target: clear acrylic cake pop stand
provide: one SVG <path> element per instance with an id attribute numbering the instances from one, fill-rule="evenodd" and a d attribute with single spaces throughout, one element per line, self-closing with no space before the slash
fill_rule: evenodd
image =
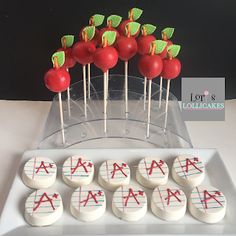
<path id="1" fill-rule="evenodd" d="M 168 108 L 168 116 L 165 111 L 165 105 L 166 91 L 163 87 L 161 108 L 159 108 L 159 97 L 160 89 L 158 84 L 152 83 L 150 134 L 147 138 L 147 105 L 144 111 L 144 78 L 129 76 L 128 81 L 128 105 L 129 111 L 127 115 L 125 112 L 124 75 L 109 75 L 109 85 L 107 109 L 107 132 L 104 131 L 103 94 L 103 76 L 91 77 L 91 96 L 87 100 L 87 117 L 85 117 L 84 112 L 83 81 L 75 83 L 70 87 L 70 113 L 68 110 L 67 92 L 62 93 L 65 137 L 65 144 L 62 143 L 61 126 L 60 121 L 58 96 L 54 97 L 46 123 L 42 139 L 38 147 L 43 149 L 58 148 L 151 148 L 156 147 L 159 148 L 188 148 L 192 146 L 185 124 L 181 116 L 181 112 L 179 106 L 178 101 L 174 95 L 170 93 Z M 154 82 L 160 82 L 157 78 Z"/>

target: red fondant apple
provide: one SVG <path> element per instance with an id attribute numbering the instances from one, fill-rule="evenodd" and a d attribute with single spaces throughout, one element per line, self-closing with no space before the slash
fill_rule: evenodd
<path id="1" fill-rule="evenodd" d="M 169 80 L 174 79 L 178 77 L 181 71 L 181 65 L 180 61 L 176 58 L 175 58 L 179 52 L 180 48 L 180 46 L 178 45 L 172 45 L 167 48 L 168 52 L 167 53 L 167 57 L 163 59 L 163 69 L 161 75 L 164 79 L 168 79 Z"/>
<path id="2" fill-rule="evenodd" d="M 96 53 L 94 55 L 94 64 L 104 72 L 105 72 L 109 69 L 113 68 L 117 63 L 118 59 L 118 54 L 115 48 L 111 46 L 107 46 L 102 48 L 97 49 Z"/>
<path id="3" fill-rule="evenodd" d="M 141 9 L 137 8 L 132 8 L 128 13 L 128 19 L 127 19 L 122 22 L 121 23 L 118 28 L 118 30 L 120 34 L 120 35 L 124 35 L 125 37 L 126 33 L 126 25 L 131 22 L 136 21 L 141 16 L 143 11 Z M 137 33 L 132 37 L 137 37 L 139 35 L 139 31 L 137 31 Z"/>
<path id="4" fill-rule="evenodd" d="M 90 27 L 85 27 L 84 31 L 84 38 L 83 36 L 84 41 L 80 41 L 76 43 L 73 47 L 73 55 L 76 61 L 81 64 L 84 65 L 86 65 L 93 62 L 93 55 L 96 50 L 96 47 L 92 41 L 91 41 L 94 35 L 95 29 L 95 27 L 93 26 L 88 26 Z"/>
<path id="5" fill-rule="evenodd" d="M 58 52 L 54 54 L 53 53 L 54 68 L 53 68 L 46 72 L 44 79 L 45 84 L 48 89 L 53 92 L 62 92 L 66 90 L 69 87 L 70 83 L 70 76 L 68 72 L 62 67 L 64 63 L 65 59 L 65 57 L 64 52 Z M 58 62 L 59 60 L 60 58 L 60 63 Z"/>
<path id="6" fill-rule="evenodd" d="M 163 65 L 161 57 L 158 55 L 162 50 L 163 52 L 165 45 L 166 47 L 166 42 L 160 40 L 156 40 L 151 43 L 151 48 L 150 53 L 145 55 L 141 56 L 138 62 L 138 68 L 141 74 L 149 79 L 153 79 L 158 76 L 159 76 L 162 71 Z"/>
<path id="7" fill-rule="evenodd" d="M 103 47 L 98 48 L 94 54 L 94 64 L 105 73 L 108 70 L 112 68 L 117 64 L 118 58 L 118 54 L 116 50 L 113 46 L 110 46 L 114 43 L 116 36 L 116 35 L 114 31 L 107 31 L 103 34 L 102 39 L 103 43 Z"/>
<path id="8" fill-rule="evenodd" d="M 140 25 L 140 24 L 136 22 L 131 22 L 126 25 L 126 36 L 120 36 L 117 40 L 115 44 L 115 48 L 117 49 L 119 57 L 121 60 L 126 61 L 130 60 L 137 52 L 138 48 L 136 40 L 133 36 L 133 34 L 134 36 L 139 29 Z M 134 29 L 130 29 L 134 27 L 136 28 Z"/>
<path id="9" fill-rule="evenodd" d="M 104 32 L 109 31 L 114 31 L 116 34 L 116 39 L 118 38 L 120 34 L 119 33 L 117 29 L 116 29 L 120 23 L 122 19 L 120 16 L 116 15 L 112 15 L 107 18 L 107 26 L 101 29 L 100 28 L 99 37 L 98 44 L 101 45 L 102 43 L 102 37 L 104 33 Z"/>
<path id="10" fill-rule="evenodd" d="M 59 51 L 57 52 L 64 51 L 65 55 L 65 62 L 62 67 L 66 69 L 73 68 L 76 62 L 73 56 L 71 45 L 72 47 L 74 40 L 74 36 L 72 35 L 66 35 L 61 38 L 61 40 L 62 48 L 60 48 L 56 51 Z"/>
<path id="11" fill-rule="evenodd" d="M 149 78 L 147 79 L 152 79 L 156 77 L 161 73 L 163 65 L 162 60 L 159 55 L 151 55 L 147 54 L 140 57 L 140 59 L 138 63 L 138 67 L 140 72 L 143 76 Z"/>
<path id="12" fill-rule="evenodd" d="M 174 32 L 174 28 L 167 27 L 167 29 L 166 27 L 163 31 L 162 29 L 162 40 L 166 41 L 167 43 L 166 47 L 165 48 L 162 53 L 158 54 L 162 57 L 160 58 L 165 58 L 167 54 L 167 50 L 168 46 L 172 45 L 173 44 L 171 40 L 169 40 L 172 36 Z"/>
<path id="13" fill-rule="evenodd" d="M 73 53 L 74 57 L 78 63 L 83 64 L 81 65 L 86 65 L 93 62 L 93 55 L 96 50 L 96 48 L 93 42 L 89 41 L 85 42 L 84 41 L 82 42 L 78 42 L 74 45 L 73 49 Z"/>
<path id="14" fill-rule="evenodd" d="M 62 92 L 66 90 L 69 87 L 70 83 L 70 76 L 68 72 L 63 68 L 52 68 L 45 74 L 44 78 L 45 84 L 48 89 L 53 92 Z"/>
<path id="15" fill-rule="evenodd" d="M 161 74 L 162 77 L 166 79 L 174 79 L 179 76 L 179 75 L 181 71 L 181 65 L 180 61 L 176 58 L 171 58 L 173 59 L 168 58 L 164 58 L 163 61 L 163 70 Z"/>
<path id="16" fill-rule="evenodd" d="M 150 24 L 146 24 L 142 26 L 142 31 L 141 29 L 142 34 L 137 40 L 138 49 L 138 53 L 141 55 L 144 55 L 149 53 L 150 47 L 150 43 L 155 40 L 156 40 L 156 37 L 151 34 L 155 31 L 156 27 Z"/>
<path id="17" fill-rule="evenodd" d="M 133 57 L 137 52 L 137 44 L 136 40 L 132 37 L 120 36 L 117 40 L 117 41 L 115 45 L 116 50 L 117 48 L 118 54 L 120 59 L 124 61 L 127 61 Z"/>
<path id="18" fill-rule="evenodd" d="M 65 55 L 65 62 L 63 66 L 66 70 L 67 69 L 71 68 L 75 66 L 76 62 L 74 58 L 72 48 L 60 48 L 56 51 L 61 52 L 59 51 L 64 51 Z"/>
<path id="19" fill-rule="evenodd" d="M 97 27 L 101 25 L 102 24 L 104 20 L 104 16 L 100 14 L 94 14 L 96 15 L 91 16 L 89 20 L 89 26 L 93 26 Z M 99 31 L 96 27 L 95 29 L 95 34 L 92 40 L 90 41 L 92 42 L 96 45 L 98 44 L 99 36 Z M 82 41 L 83 41 L 83 37 L 82 33 L 85 27 L 83 27 L 80 32 L 79 35 L 79 40 Z"/>

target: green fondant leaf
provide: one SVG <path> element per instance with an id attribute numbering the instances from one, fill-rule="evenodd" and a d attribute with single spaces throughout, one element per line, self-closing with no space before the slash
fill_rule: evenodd
<path id="1" fill-rule="evenodd" d="M 114 31 L 107 31 L 103 33 L 102 38 L 102 43 L 104 46 L 105 37 L 107 40 L 107 42 L 109 46 L 113 44 L 115 42 L 116 38 L 116 32 Z"/>
<path id="2" fill-rule="evenodd" d="M 100 14 L 97 14 L 93 15 L 90 19 L 92 23 L 92 25 L 96 27 L 101 25 L 103 23 L 105 16 Z"/>
<path id="3" fill-rule="evenodd" d="M 150 53 L 152 50 L 153 44 L 155 44 L 155 54 L 159 54 L 163 52 L 163 51 L 167 45 L 167 42 L 166 42 L 162 40 L 156 40 L 150 43 Z"/>
<path id="4" fill-rule="evenodd" d="M 181 48 L 181 46 L 179 45 L 173 45 L 175 44 L 168 46 L 167 50 L 168 52 L 171 51 L 171 53 L 172 57 L 176 57 L 178 55 Z"/>
<path id="5" fill-rule="evenodd" d="M 88 26 L 84 28 L 82 32 L 83 39 L 84 39 L 85 31 L 87 34 L 87 39 L 88 41 L 92 40 L 95 34 L 95 26 Z"/>
<path id="6" fill-rule="evenodd" d="M 168 27 L 162 30 L 162 39 L 164 34 L 165 36 L 166 34 L 167 39 L 170 39 L 172 36 L 174 32 L 174 28 Z"/>
<path id="7" fill-rule="evenodd" d="M 136 34 L 139 30 L 140 28 L 140 24 L 137 22 L 130 22 L 126 24 L 125 27 L 126 31 L 126 35 L 128 35 L 130 29 L 130 36 L 132 36 Z"/>
<path id="8" fill-rule="evenodd" d="M 128 13 L 128 18 L 134 21 L 137 21 L 135 20 L 139 19 L 143 12 L 143 10 L 138 8 L 132 8 Z"/>
<path id="9" fill-rule="evenodd" d="M 58 66 L 60 67 L 63 66 L 63 65 L 65 61 L 65 55 L 64 51 L 59 51 L 61 52 L 57 52 L 53 54 L 51 58 L 53 65 L 54 67 L 55 65 L 54 66 L 55 61 L 55 57 L 57 57 Z"/>
<path id="10" fill-rule="evenodd" d="M 142 24 L 142 29 L 145 29 L 147 35 L 149 35 L 153 33 L 156 29 L 156 26 L 155 26 L 151 24 L 144 24 L 143 26 Z"/>
<path id="11" fill-rule="evenodd" d="M 122 19 L 123 18 L 117 15 L 112 15 L 108 17 L 107 20 L 107 25 L 109 25 L 109 20 L 111 22 L 111 26 L 114 28 L 118 27 Z"/>
<path id="12" fill-rule="evenodd" d="M 71 47 L 73 45 L 74 41 L 74 35 L 64 35 L 61 39 L 61 41 L 62 47 L 66 46 L 66 48 Z"/>

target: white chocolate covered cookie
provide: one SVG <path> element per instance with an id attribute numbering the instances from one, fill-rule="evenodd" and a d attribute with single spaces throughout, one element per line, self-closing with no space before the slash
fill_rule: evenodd
<path id="1" fill-rule="evenodd" d="M 37 190 L 31 194 L 30 195 L 27 199 L 25 203 L 25 218 L 28 223 L 33 226 L 45 226 L 50 225 L 57 221 L 61 216 L 63 212 L 63 206 L 62 199 L 60 195 L 57 191 L 50 189 L 39 189 L 41 190 Z"/>
<path id="2" fill-rule="evenodd" d="M 214 187 L 210 186 L 207 186 L 201 185 L 194 188 L 188 200 L 188 205 L 190 213 L 197 219 L 203 222 L 208 223 L 216 223 L 223 219 L 225 215 L 226 211 L 226 199 L 223 193 Z"/>
<path id="3" fill-rule="evenodd" d="M 99 218 L 105 213 L 106 207 L 106 199 L 104 191 L 99 187 L 97 185 L 91 184 L 90 185 L 82 186 L 75 190 L 75 191 L 72 195 L 71 199 L 70 208 L 72 215 L 77 219 L 86 222 L 97 220 Z"/>
<path id="4" fill-rule="evenodd" d="M 47 188 L 53 185 L 56 179 L 57 171 L 57 167 L 55 163 L 51 160 L 49 158 L 43 157 L 34 157 L 25 163 L 22 174 L 22 179 L 23 181 L 28 187 L 38 189 Z"/>
<path id="5" fill-rule="evenodd" d="M 194 187 L 200 184 L 204 180 L 205 174 L 205 168 L 203 163 L 200 159 L 200 158 L 195 156 L 189 155 L 182 155 L 175 158 L 172 168 L 172 176 L 175 181 L 179 184 L 183 186 L 192 187 Z"/>
<path id="6" fill-rule="evenodd" d="M 104 162 L 103 162 L 99 169 L 98 177 L 98 181 L 101 186 L 111 191 L 115 191 L 114 190 L 122 185 L 128 185 L 130 181 L 130 169 L 129 167 L 124 161 L 120 160 L 108 160 Z"/>
<path id="7" fill-rule="evenodd" d="M 154 189 L 151 200 L 151 209 L 154 214 L 160 218 L 165 220 L 168 221 L 176 221 L 182 218 L 185 214 L 186 210 L 187 200 L 185 194 L 182 190 L 177 187 L 172 186 L 168 185 L 162 185 L 164 186 L 159 186 Z"/>
<path id="8" fill-rule="evenodd" d="M 90 184 L 92 182 L 94 175 L 94 165 L 92 161 L 91 160 L 87 160 L 80 156 L 76 155 L 70 157 L 64 162 L 62 172 L 62 177 L 65 183 L 74 188 L 81 186 Z"/>
<path id="9" fill-rule="evenodd" d="M 147 210 L 147 198 L 145 192 L 139 187 L 131 185 L 126 185 L 128 186 L 122 186 L 117 189 L 114 193 L 112 201 L 112 209 L 114 214 L 119 218 L 123 220 L 130 221 L 137 221 L 143 217 L 146 214 Z"/>
<path id="10" fill-rule="evenodd" d="M 157 186 L 166 184 L 168 180 L 169 170 L 167 165 L 164 161 L 154 157 L 149 157 L 142 159 L 139 163 L 136 172 L 136 178 L 139 183 L 145 187 L 150 188 L 154 188 Z"/>

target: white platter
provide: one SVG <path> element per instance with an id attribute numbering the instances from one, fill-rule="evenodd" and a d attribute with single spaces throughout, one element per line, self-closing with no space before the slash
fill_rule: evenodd
<path id="1" fill-rule="evenodd" d="M 25 152 L 23 156 L 3 211 L 0 223 L 0 235 L 56 235 L 113 234 L 133 234 L 137 235 L 160 234 L 166 234 L 170 235 L 179 234 L 203 234 L 207 235 L 214 234 L 236 234 L 236 227 L 235 223 L 236 215 L 236 191 L 233 183 L 229 176 L 222 160 L 217 151 L 213 149 L 64 149 L 54 150 L 34 150 Z M 97 182 L 97 170 L 99 166 L 104 160 L 111 159 L 122 159 L 126 161 L 131 168 L 132 182 L 138 183 L 135 180 L 135 169 L 139 160 L 147 156 L 157 156 L 166 161 L 171 170 L 174 157 L 180 154 L 190 154 L 198 156 L 205 162 L 206 168 L 206 177 L 203 183 L 212 185 L 223 191 L 227 199 L 228 206 L 225 218 L 217 224 L 205 224 L 196 220 L 187 212 L 183 219 L 174 223 L 161 220 L 155 217 L 151 212 L 149 207 L 148 212 L 145 217 L 137 222 L 130 223 L 122 221 L 114 216 L 111 210 L 111 204 L 112 192 L 106 191 L 107 201 L 107 210 L 104 216 L 95 222 L 87 223 L 80 222 L 73 218 L 69 210 L 70 199 L 73 189 L 69 188 L 62 180 L 61 175 L 61 167 L 65 159 L 72 154 L 77 154 L 84 155 L 92 159 L 96 165 L 95 180 Z M 58 177 L 56 182 L 53 187 L 57 189 L 62 195 L 65 210 L 61 219 L 52 226 L 44 227 L 31 227 L 25 221 L 23 216 L 24 210 L 24 204 L 27 197 L 33 190 L 26 187 L 21 180 L 22 167 L 27 160 L 34 156 L 40 156 L 38 155 L 50 157 L 59 167 Z M 144 188 L 150 201 L 151 191 Z M 176 185 L 170 175 L 169 182 Z"/>

